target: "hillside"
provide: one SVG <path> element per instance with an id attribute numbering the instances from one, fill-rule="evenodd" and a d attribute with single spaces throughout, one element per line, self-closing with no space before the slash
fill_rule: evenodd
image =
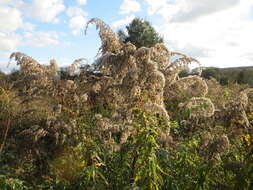
<path id="1" fill-rule="evenodd" d="M 219 81 L 220 81 L 221 84 L 227 84 L 232 82 L 236 82 L 240 84 L 247 84 L 251 86 L 252 88 L 253 84 L 253 67 L 239 67 L 223 68 L 207 67 L 203 69 L 202 77 L 209 79 L 211 77 L 213 77 Z"/>

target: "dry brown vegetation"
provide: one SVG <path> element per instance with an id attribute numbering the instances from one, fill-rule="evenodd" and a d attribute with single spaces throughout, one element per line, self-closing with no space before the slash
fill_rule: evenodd
<path id="1" fill-rule="evenodd" d="M 74 61 L 67 71 L 67 79 L 60 79 L 57 61 L 51 60 L 49 66 L 42 65 L 24 53 L 16 52 L 9 56 L 21 67 L 14 81 L 10 76 L 6 76 L 0 87 L 0 160 L 2 168 L 0 170 L 0 187 L 7 189 L 15 189 L 13 184 L 21 188 L 42 189 L 130 189 L 136 188 L 145 189 L 236 189 L 241 186 L 245 189 L 252 187 L 252 175 L 253 171 L 252 160 L 253 142 L 252 129 L 253 89 L 240 85 L 221 86 L 215 79 L 206 80 L 198 76 L 179 78 L 178 73 L 197 60 L 180 53 L 170 51 L 164 44 L 158 44 L 150 48 L 143 47 L 137 48 L 129 42 L 125 43 L 121 42 L 118 36 L 104 23 L 98 19 L 91 19 L 88 24 L 93 23 L 97 26 L 102 43 L 100 54 L 94 64 L 79 67 L 84 59 L 79 59 Z M 232 164 L 238 165 L 239 169 L 234 172 Z M 74 73 L 80 67 L 80 73 Z"/>

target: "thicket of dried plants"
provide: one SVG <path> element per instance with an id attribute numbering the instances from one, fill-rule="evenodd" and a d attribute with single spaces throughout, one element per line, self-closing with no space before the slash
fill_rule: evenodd
<path id="1" fill-rule="evenodd" d="M 77 59 L 68 67 L 64 77 L 59 71 L 59 67 L 56 60 L 50 60 L 50 65 L 43 65 L 24 53 L 16 52 L 9 57 L 21 67 L 19 71 L 3 78 L 0 84 L 0 188 L 5 189 L 248 189 L 253 188 L 253 138 L 252 134 L 253 114 L 253 89 L 237 84 L 222 86 L 214 79 L 206 80 L 201 77 L 201 66 L 197 75 L 180 78 L 178 74 L 192 63 L 198 61 L 181 53 L 171 51 L 163 44 L 158 44 L 150 48 L 143 47 L 137 48 L 129 42 L 124 44 L 116 34 L 102 21 L 95 18 L 88 22 L 87 29 L 89 24 L 95 24 L 98 29 L 102 44 L 96 61 L 92 64 L 82 64 L 86 59 Z"/>

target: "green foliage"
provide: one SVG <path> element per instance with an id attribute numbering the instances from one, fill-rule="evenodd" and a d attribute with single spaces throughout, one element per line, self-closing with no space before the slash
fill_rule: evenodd
<path id="1" fill-rule="evenodd" d="M 84 163 L 84 167 L 82 173 L 79 178 L 79 179 L 74 185 L 75 189 L 101 189 L 105 188 L 108 184 L 108 183 L 101 170 L 101 168 L 104 164 L 101 158 L 100 157 L 101 152 L 100 148 L 96 143 L 95 141 L 90 138 L 86 138 L 83 143 L 79 145 L 82 150 L 83 154 L 84 155 L 85 155 Z"/>
<path id="2" fill-rule="evenodd" d="M 253 86 L 253 74 L 252 76 L 253 72 L 253 69 L 245 69 L 241 71 L 240 71 L 237 76 L 237 82 L 240 84 L 250 84 L 248 85 Z"/>
<path id="3" fill-rule="evenodd" d="M 17 70 L 12 70 L 10 74 L 7 76 L 9 77 L 11 81 L 17 81 L 18 77 L 22 74 Z"/>
<path id="4" fill-rule="evenodd" d="M 28 189 L 26 185 L 25 187 L 24 181 L 23 181 L 19 179 L 8 177 L 4 175 L 0 175 L 0 189 L 3 190 L 26 190 Z"/>
<path id="5" fill-rule="evenodd" d="M 199 108 L 208 108 L 208 104 L 200 103 L 194 108 L 184 109 L 185 103 L 176 98 L 164 97 L 167 111 L 164 110 L 163 99 L 156 106 L 146 92 L 150 90 L 149 82 L 153 80 L 147 80 L 141 88 L 145 88 L 138 97 L 142 100 L 139 103 L 121 100 L 119 104 L 110 104 L 111 97 L 115 103 L 122 92 L 127 94 L 129 89 L 119 90 L 127 85 L 114 80 L 112 76 L 101 73 L 86 74 L 69 76 L 65 70 L 61 74 L 61 79 L 48 76 L 43 78 L 43 74 L 52 72 L 48 66 L 44 67 L 22 53 L 14 53 L 22 67 L 27 73 L 18 71 L 6 76 L 0 74 L 2 78 L 9 78 L 0 83 L 0 189 L 7 190 L 94 190 L 98 189 L 119 190 L 137 189 L 142 190 L 184 190 L 243 189 L 253 189 L 253 135 L 252 131 L 253 117 L 252 107 L 250 113 L 244 108 L 233 107 L 228 111 L 230 105 L 220 106 L 223 116 L 193 118 L 191 114 Z M 130 41 L 138 47 L 144 46 L 149 47 L 163 41 L 148 23 L 140 19 L 136 19 L 127 27 L 128 35 L 120 34 L 125 42 Z M 122 53 L 121 44 L 105 24 L 97 19 L 92 19 L 101 30 L 100 34 L 103 38 L 102 50 L 106 59 L 101 62 L 114 61 L 110 56 L 117 57 L 115 63 L 121 63 L 125 57 Z M 228 102 L 244 87 L 237 85 L 237 90 L 231 86 L 221 87 L 214 82 L 211 90 L 215 91 L 219 90 L 218 95 L 207 95 L 218 99 L 219 103 Z M 218 78 L 221 83 L 226 84 L 231 82 L 230 76 L 234 79 L 236 75 L 234 70 L 205 69 L 202 75 L 208 78 L 214 76 Z M 226 116 L 232 113 L 231 120 L 237 121 L 241 119 L 236 114 L 242 110 L 244 119 L 250 122 L 248 126 L 234 124 L 232 128 L 229 121 L 223 125 L 217 122 L 230 119 Z M 251 73 L 243 70 L 237 79 L 240 83 L 251 82 Z M 146 103 L 151 103 L 152 109 L 146 109 L 153 113 L 146 112 L 140 108 L 145 107 Z M 192 98 L 189 94 L 178 94 L 186 101 Z M 25 74 L 29 76 L 26 81 L 20 82 L 20 77 Z M 181 77 L 196 73 L 187 71 L 181 73 Z M 163 87 L 159 86 L 155 90 L 159 96 Z M 120 93 L 109 92 L 116 86 Z M 94 91 L 93 86 L 99 84 L 99 90 Z M 165 121 L 162 117 L 163 112 L 168 116 Z M 126 69 L 129 75 L 130 69 L 121 68 L 115 72 Z M 140 89 L 136 88 L 134 92 L 138 94 Z M 220 139 L 227 140 L 225 145 Z M 157 84 L 163 78 L 158 77 Z M 117 58 L 118 50 L 121 58 Z M 233 101 L 237 105 L 242 102 Z M 101 94 L 97 91 L 110 93 Z M 45 84 L 39 83 L 44 80 Z M 184 83 L 183 88 L 188 86 Z"/>
<path id="6" fill-rule="evenodd" d="M 155 122 L 158 118 L 150 115 L 138 109 L 132 110 L 135 114 L 133 125 L 134 132 L 130 135 L 125 143 L 121 145 L 120 149 L 112 152 L 107 149 L 109 141 L 105 141 L 100 137 L 107 134 L 100 134 L 96 132 L 95 127 L 96 120 L 95 115 L 99 113 L 105 117 L 111 117 L 112 107 L 101 103 L 94 107 L 82 110 L 79 116 L 77 123 L 79 127 L 77 137 L 69 139 L 68 143 L 55 151 L 51 158 L 47 158 L 47 164 L 48 168 L 45 172 L 43 177 L 39 177 L 37 181 L 33 178 L 35 170 L 31 163 L 15 170 L 27 172 L 16 173 L 15 176 L 1 175 L 0 178 L 1 189 L 62 189 L 70 190 L 93 189 L 166 189 L 176 190 L 183 189 L 189 190 L 193 189 L 200 190 L 223 189 L 251 189 L 253 178 L 252 173 L 253 172 L 251 135 L 247 135 L 234 141 L 233 145 L 228 153 L 221 156 L 219 160 L 209 160 L 207 156 L 200 147 L 201 145 L 201 130 L 195 132 L 194 136 L 190 136 L 185 135 L 185 128 L 179 123 L 181 119 L 171 121 L 171 133 L 178 142 L 176 148 L 172 146 L 161 147 L 159 143 L 158 131 L 164 127 L 161 122 Z M 5 158 L 17 159 L 14 155 L 20 153 L 10 152 L 6 146 Z M 234 169 L 231 163 L 235 163 L 239 165 L 239 169 Z M 115 136 L 122 134 L 112 134 L 112 138 L 116 138 Z M 224 90 L 225 94 L 229 93 L 229 90 Z M 28 177 L 22 178 L 23 174 Z M 10 168 L 9 173 L 13 172 Z M 5 161 L 0 163 L 9 163 Z M 7 173 L 8 169 L 3 172 Z M 6 167 L 14 167 L 10 165 Z"/>
<path id="7" fill-rule="evenodd" d="M 178 75 L 180 78 L 189 76 L 191 74 L 189 69 L 184 69 L 186 70 L 182 70 Z"/>
<path id="8" fill-rule="evenodd" d="M 6 77 L 5 72 L 4 74 L 1 70 L 0 73 L 0 79 L 2 80 Z"/>
<path id="9" fill-rule="evenodd" d="M 159 35 L 151 25 L 149 22 L 139 18 L 135 18 L 127 27 L 126 25 L 127 34 L 122 30 L 119 31 L 118 34 L 121 40 L 126 43 L 126 42 L 130 42 L 136 46 L 137 48 L 144 47 L 152 47 L 156 45 L 157 43 L 161 43 L 163 42 L 163 38 L 159 36 Z"/>
<path id="10" fill-rule="evenodd" d="M 99 102 L 95 104 L 91 109 L 91 110 L 95 115 L 95 113 L 100 114 L 104 117 L 111 118 L 112 116 L 113 109 L 112 106 L 107 103 L 103 102 Z"/>
<path id="11" fill-rule="evenodd" d="M 203 77 L 209 79 L 212 77 L 216 79 L 218 81 L 223 85 L 227 85 L 227 84 L 236 82 L 240 84 L 247 84 L 251 86 L 253 86 L 253 68 L 251 67 L 244 67 L 226 68 L 218 68 L 211 67 L 203 69 L 202 76 Z"/>
<path id="12" fill-rule="evenodd" d="M 159 147 L 157 141 L 158 132 L 157 134 L 158 125 L 157 127 L 153 121 L 156 119 L 143 112 L 139 112 L 137 116 L 138 119 L 135 127 L 138 128 L 137 137 L 132 139 L 133 147 L 134 147 L 133 152 L 132 170 L 133 186 L 137 186 L 141 189 L 158 190 L 162 186 L 163 182 L 161 175 L 162 170 L 158 164 L 157 156 L 156 155 L 158 151 Z"/>
<path id="13" fill-rule="evenodd" d="M 66 157 L 58 156 L 58 159 L 53 162 L 53 167 L 61 173 L 57 178 L 59 182 L 54 188 L 81 189 L 130 189 L 134 188 L 143 189 L 161 189 L 163 183 L 161 175 L 162 171 L 158 164 L 158 160 L 156 155 L 159 149 L 159 146 L 157 142 L 157 130 L 159 126 L 156 125 L 154 121 L 157 118 L 154 118 L 137 109 L 136 114 L 134 127 L 136 130 L 136 135 L 130 136 L 127 142 L 123 144 L 121 149 L 116 152 L 109 152 L 105 149 L 101 140 L 93 130 L 92 126 L 94 121 L 94 115 L 89 114 L 85 114 L 81 117 L 79 122 L 82 127 L 81 132 L 79 137 L 81 141 L 74 149 L 71 149 L 72 153 L 67 151 Z M 72 172 L 68 168 L 66 160 L 72 169 L 78 165 L 83 169 L 78 178 L 67 177 Z M 68 154 L 77 155 L 77 151 L 79 156 L 75 156 L 75 160 L 71 158 L 74 156 L 67 156 Z M 66 165 L 66 166 L 59 164 L 63 161 Z M 79 168 L 76 172 L 81 172 Z M 67 181 L 62 178 L 68 179 Z M 94 114 L 94 109 L 92 111 Z M 74 173 L 70 175 L 73 176 Z"/>

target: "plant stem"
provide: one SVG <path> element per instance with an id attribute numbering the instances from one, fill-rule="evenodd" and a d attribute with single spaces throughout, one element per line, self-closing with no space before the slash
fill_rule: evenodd
<path id="1" fill-rule="evenodd" d="M 11 123 L 10 115 L 9 113 L 8 122 L 7 120 L 7 125 L 3 140 L 3 141 L 0 148 L 0 155 L 2 152 L 4 147 L 7 137 L 10 127 L 10 121 Z"/>

